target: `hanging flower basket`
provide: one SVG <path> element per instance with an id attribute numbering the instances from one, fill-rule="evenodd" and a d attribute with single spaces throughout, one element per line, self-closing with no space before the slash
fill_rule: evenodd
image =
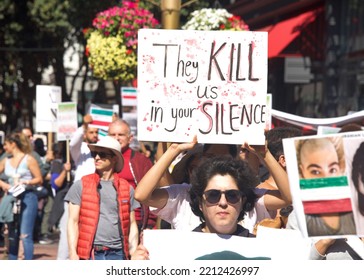
<path id="1" fill-rule="evenodd" d="M 137 71 L 137 38 L 138 30 L 142 28 L 155 28 L 159 27 L 159 23 L 154 17 L 152 13 L 147 10 L 139 8 L 137 3 L 123 1 L 122 7 L 113 7 L 107 10 L 98 13 L 93 21 L 93 28 L 84 30 L 84 34 L 87 40 L 86 53 L 88 57 L 88 61 L 95 77 L 106 80 L 110 79 L 115 80 L 122 80 L 126 82 L 131 81 L 136 77 Z"/>
<path id="2" fill-rule="evenodd" d="M 221 30 L 240 31 L 249 30 L 248 26 L 241 18 L 230 13 L 225 9 L 204 8 L 204 9 L 197 10 L 191 13 L 191 17 L 186 24 L 182 26 L 182 29 L 189 30 L 203 30 L 207 31 L 214 30 Z"/>

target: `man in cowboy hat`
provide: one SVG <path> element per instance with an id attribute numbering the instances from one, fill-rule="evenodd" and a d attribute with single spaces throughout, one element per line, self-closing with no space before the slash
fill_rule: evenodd
<path id="1" fill-rule="evenodd" d="M 120 260 L 128 259 L 130 255 L 135 249 L 138 243 L 138 232 L 134 209 L 141 206 L 138 202 L 134 200 L 134 188 L 125 180 L 115 174 L 123 169 L 124 161 L 121 152 L 121 147 L 118 141 L 109 136 L 105 136 L 97 144 L 88 144 L 91 154 L 94 159 L 95 167 L 95 173 L 84 176 L 79 180 L 75 181 L 65 198 L 69 205 L 68 236 L 69 253 L 70 259 Z"/>

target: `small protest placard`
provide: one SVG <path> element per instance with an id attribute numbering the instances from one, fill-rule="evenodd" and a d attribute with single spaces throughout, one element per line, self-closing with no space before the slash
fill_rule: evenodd
<path id="1" fill-rule="evenodd" d="M 122 87 L 121 90 L 121 94 L 122 106 L 137 106 L 137 88 L 131 87 Z"/>
<path id="2" fill-rule="evenodd" d="M 36 88 L 36 132 L 56 132 L 57 128 L 57 104 L 61 102 L 62 96 L 62 91 L 61 87 L 57 86 L 43 85 L 37 85 Z"/>
<path id="3" fill-rule="evenodd" d="M 4 131 L 0 131 L 0 143 L 3 144 L 4 144 L 5 138 L 5 132 Z"/>
<path id="4" fill-rule="evenodd" d="M 109 126 L 112 121 L 112 118 L 115 113 L 115 109 L 111 109 L 106 106 L 97 105 L 92 105 L 90 108 L 90 114 L 92 118 L 92 122 L 90 123 L 90 127 L 94 127 L 107 131 Z"/>
<path id="5" fill-rule="evenodd" d="M 57 141 L 64 141 L 69 140 L 77 129 L 78 126 L 77 121 L 77 106 L 75 102 L 64 102 L 62 103 L 58 103 L 57 118 Z"/>
<path id="6" fill-rule="evenodd" d="M 264 144 L 264 130 L 266 126 L 267 92 L 267 32 L 233 31 L 209 31 L 140 29 L 138 35 L 138 135 L 140 141 L 189 142 L 196 134 L 200 143 L 217 143 L 240 144 L 246 141 L 252 144 Z"/>

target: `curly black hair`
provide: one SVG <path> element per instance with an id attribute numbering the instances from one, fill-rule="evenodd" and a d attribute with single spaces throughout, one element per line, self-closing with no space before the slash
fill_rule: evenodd
<path id="1" fill-rule="evenodd" d="M 293 127 L 288 126 L 286 127 L 276 127 L 271 129 L 266 132 L 266 137 L 268 145 L 268 148 L 271 153 L 277 161 L 278 161 L 281 155 L 284 155 L 283 142 L 282 140 L 286 138 L 290 138 L 295 137 L 302 136 L 302 132 L 300 129 Z"/>
<path id="2" fill-rule="evenodd" d="M 238 218 L 237 222 L 243 220 L 246 213 L 252 210 L 254 207 L 257 197 L 254 191 L 255 187 L 259 184 L 259 181 L 252 171 L 248 164 L 240 159 L 232 159 L 231 156 L 215 156 L 207 159 L 200 163 L 198 167 L 193 172 L 191 178 L 191 189 L 189 190 L 190 200 L 191 198 L 190 205 L 193 213 L 200 218 L 201 222 L 205 222 L 205 218 L 200 208 L 202 197 L 210 179 L 216 175 L 229 175 L 234 178 L 240 191 L 246 196 L 246 201 Z"/>

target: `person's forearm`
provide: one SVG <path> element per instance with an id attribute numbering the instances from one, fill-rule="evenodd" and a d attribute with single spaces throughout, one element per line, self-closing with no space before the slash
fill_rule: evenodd
<path id="1" fill-rule="evenodd" d="M 288 205 L 292 203 L 292 199 L 290 189 L 288 177 L 287 173 L 268 150 L 262 158 L 271 175 L 272 175 L 275 182 L 281 194 L 282 198 Z"/>
<path id="2" fill-rule="evenodd" d="M 2 180 L 0 180 L 0 187 L 4 192 L 8 191 L 8 190 L 10 187 L 11 186 Z"/>
<path id="3" fill-rule="evenodd" d="M 54 181 L 54 183 L 58 188 L 62 187 L 63 184 L 65 180 L 67 173 L 67 171 L 63 169 L 61 173 L 59 175 Z"/>
<path id="4" fill-rule="evenodd" d="M 78 255 L 77 254 L 77 245 L 79 232 L 78 229 L 78 223 L 75 223 L 73 220 L 69 219 L 68 222 L 67 233 L 68 243 L 69 253 L 69 257 L 71 260 L 75 260 L 79 259 Z"/>
<path id="5" fill-rule="evenodd" d="M 67 206 L 69 211 L 67 226 L 67 234 L 68 242 L 69 254 L 69 258 L 72 260 L 77 260 L 80 258 L 79 257 L 77 253 L 77 247 L 79 235 L 79 224 L 80 206 L 73 204 L 70 201 Z"/>
<path id="6" fill-rule="evenodd" d="M 138 229 L 136 221 L 135 223 L 131 223 L 130 227 L 129 240 L 128 238 L 129 246 L 129 252 L 131 256 L 135 251 L 138 245 L 139 241 L 139 234 Z"/>
<path id="7" fill-rule="evenodd" d="M 312 245 L 310 252 L 310 256 L 309 258 L 313 260 L 320 260 L 325 258 L 326 257 L 326 253 L 328 249 L 335 241 L 334 239 L 320 239 Z"/>
<path id="8" fill-rule="evenodd" d="M 178 145 L 172 144 L 156 163 L 152 167 L 144 176 L 138 185 L 135 191 L 135 196 L 134 194 L 135 199 L 142 203 L 147 200 L 148 200 L 152 193 L 155 188 L 157 187 L 160 180 L 164 174 L 166 170 L 173 161 L 179 154 L 181 152 L 178 148 Z"/>
<path id="9" fill-rule="evenodd" d="M 70 141 L 69 146 L 70 154 L 72 158 L 75 162 L 77 162 L 81 154 L 81 148 L 83 140 L 84 131 L 84 127 L 82 126 L 80 127 L 79 127 L 73 135 Z"/>

